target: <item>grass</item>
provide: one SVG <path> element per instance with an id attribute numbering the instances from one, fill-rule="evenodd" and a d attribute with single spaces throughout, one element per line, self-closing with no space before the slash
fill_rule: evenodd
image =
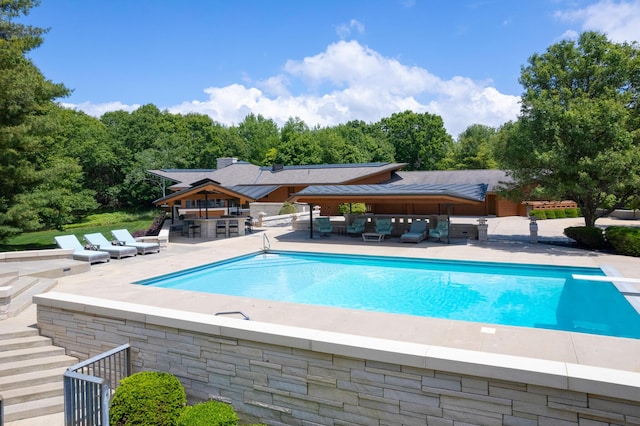
<path id="1" fill-rule="evenodd" d="M 54 240 L 54 236 L 74 234 L 82 243 L 84 234 L 100 232 L 110 241 L 112 238 L 110 231 L 114 229 L 127 229 L 131 232 L 148 229 L 152 224 L 154 219 L 160 212 L 156 210 L 148 210 L 150 211 L 100 213 L 87 216 L 82 222 L 66 226 L 64 230 L 50 230 L 26 233 L 21 234 L 8 240 L 5 244 L 0 244 L 0 251 L 11 251 L 34 250 L 48 249 L 57 247 Z"/>

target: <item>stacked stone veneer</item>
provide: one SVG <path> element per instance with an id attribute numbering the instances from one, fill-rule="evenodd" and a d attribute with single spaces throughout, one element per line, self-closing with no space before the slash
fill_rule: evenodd
<path id="1" fill-rule="evenodd" d="M 35 298 L 38 308 L 38 325 L 43 335 L 51 337 L 57 345 L 65 347 L 70 355 L 87 358 L 127 342 L 132 345 L 134 370 L 167 371 L 177 376 L 184 386 L 191 402 L 214 399 L 231 402 L 243 420 L 263 422 L 270 425 L 538 425 L 596 425 L 640 423 L 640 374 L 555 362 L 466 351 L 268 324 L 48 292 Z"/>

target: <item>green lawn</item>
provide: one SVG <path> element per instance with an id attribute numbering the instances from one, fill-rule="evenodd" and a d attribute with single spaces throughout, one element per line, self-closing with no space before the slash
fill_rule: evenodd
<path id="1" fill-rule="evenodd" d="M 24 233 L 9 240 L 4 244 L 0 244 L 0 251 L 9 251 L 34 250 L 56 248 L 54 237 L 60 235 L 64 235 L 75 234 L 82 243 L 84 234 L 100 232 L 109 240 L 113 240 L 110 231 L 114 229 L 127 229 L 131 232 L 148 229 L 152 224 L 154 219 L 160 212 L 156 210 L 132 213 L 128 212 L 102 213 L 88 216 L 83 222 L 67 226 L 64 230 L 51 230 L 27 233 Z"/>

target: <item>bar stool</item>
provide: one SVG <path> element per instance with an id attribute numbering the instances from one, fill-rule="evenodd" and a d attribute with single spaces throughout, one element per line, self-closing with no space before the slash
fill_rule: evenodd
<path id="1" fill-rule="evenodd" d="M 193 224 L 189 225 L 189 236 L 195 238 L 196 236 L 196 232 L 198 237 L 201 237 L 201 225 L 197 224 Z"/>

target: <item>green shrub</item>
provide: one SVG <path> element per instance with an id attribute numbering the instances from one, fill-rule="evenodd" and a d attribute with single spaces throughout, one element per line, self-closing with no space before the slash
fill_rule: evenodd
<path id="1" fill-rule="evenodd" d="M 578 216 L 578 209 L 576 208 L 566 208 L 565 210 L 564 208 L 565 217 L 570 218 L 577 218 Z"/>
<path id="2" fill-rule="evenodd" d="M 535 210 L 534 208 L 529 214 L 530 216 L 534 216 L 537 220 L 543 220 L 547 219 L 545 212 L 546 211 L 539 210 Z"/>
<path id="3" fill-rule="evenodd" d="M 297 211 L 296 207 L 292 204 L 288 202 L 285 201 L 279 211 L 278 215 L 293 214 L 297 212 Z"/>
<path id="4" fill-rule="evenodd" d="M 565 228 L 564 233 L 568 237 L 576 241 L 579 245 L 594 249 L 600 249 L 606 247 L 606 242 L 602 230 L 597 227 L 577 226 L 575 227 L 571 227 Z"/>
<path id="5" fill-rule="evenodd" d="M 169 373 L 159 372 L 139 372 L 121 380 L 120 385 L 116 390 L 110 404 L 110 426 L 147 425 L 162 426 L 175 425 L 186 404 L 186 394 L 183 387 L 177 378 Z"/>
<path id="6" fill-rule="evenodd" d="M 338 205 L 338 210 L 340 214 L 366 214 L 366 205 L 363 203 L 342 203 Z"/>
<path id="7" fill-rule="evenodd" d="M 238 425 L 238 417 L 235 411 L 231 405 L 222 402 L 214 401 L 208 401 L 186 408 L 180 416 L 177 422 L 177 426 L 234 426 Z"/>
<path id="8" fill-rule="evenodd" d="M 556 219 L 555 210 L 546 210 L 545 213 L 546 218 L 549 219 Z"/>
<path id="9" fill-rule="evenodd" d="M 566 218 L 566 214 L 564 210 L 565 209 L 556 209 L 554 210 L 555 218 Z"/>
<path id="10" fill-rule="evenodd" d="M 617 254 L 640 257 L 640 228 L 616 226 L 611 226 L 606 228 L 605 233 L 606 239 L 614 248 Z"/>

